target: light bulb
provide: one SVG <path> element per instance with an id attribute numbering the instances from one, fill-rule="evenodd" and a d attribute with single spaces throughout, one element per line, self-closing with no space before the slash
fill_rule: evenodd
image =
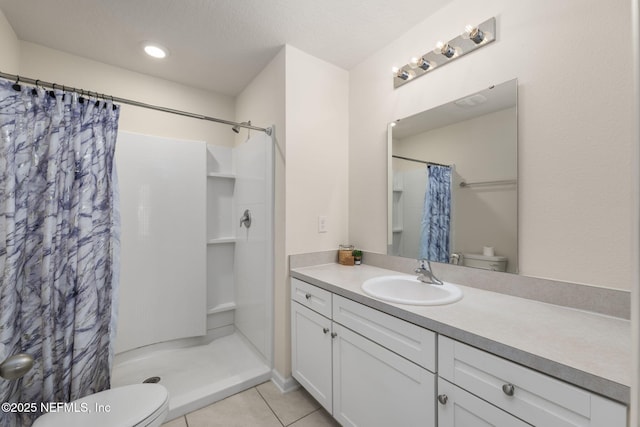
<path id="1" fill-rule="evenodd" d="M 144 46 L 144 50 L 146 54 L 152 57 L 160 59 L 164 58 L 168 55 L 168 51 L 164 48 L 163 47 L 156 44 L 145 44 Z"/>
<path id="2" fill-rule="evenodd" d="M 420 59 L 416 61 L 416 66 L 424 71 L 426 71 L 430 68 L 432 64 L 427 60 L 423 57 L 420 58 Z"/>
<path id="3" fill-rule="evenodd" d="M 483 31 L 478 28 L 468 24 L 465 28 L 465 32 L 462 35 L 463 38 L 472 40 L 476 44 L 481 44 L 485 39 L 485 35 Z"/>
<path id="4" fill-rule="evenodd" d="M 407 80 L 411 77 L 409 73 L 406 71 L 397 67 L 393 67 L 392 70 L 394 76 L 403 80 Z"/>
<path id="5" fill-rule="evenodd" d="M 447 43 L 441 42 L 443 41 L 439 41 L 436 45 L 436 47 L 435 52 L 443 55 L 448 58 L 452 58 L 455 54 L 456 53 L 454 48 L 453 48 Z"/>

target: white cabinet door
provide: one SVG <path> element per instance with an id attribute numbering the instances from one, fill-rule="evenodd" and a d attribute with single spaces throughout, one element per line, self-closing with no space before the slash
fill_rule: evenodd
<path id="1" fill-rule="evenodd" d="M 332 413 L 332 354 L 331 331 L 331 320 L 326 318 L 292 300 L 292 320 L 291 324 L 292 346 L 292 375 L 328 412 Z"/>
<path id="2" fill-rule="evenodd" d="M 333 390 L 334 406 L 333 416 L 344 426 L 377 427 L 401 426 L 406 427 L 421 426 L 426 427 L 435 426 L 435 375 L 373 342 L 334 322 L 333 327 Z"/>
<path id="3" fill-rule="evenodd" d="M 440 378 L 438 382 L 438 427 L 524 427 L 530 425 L 509 414 L 460 388 Z"/>

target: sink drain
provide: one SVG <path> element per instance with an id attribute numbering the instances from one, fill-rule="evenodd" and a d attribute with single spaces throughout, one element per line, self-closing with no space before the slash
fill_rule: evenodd
<path id="1" fill-rule="evenodd" d="M 150 377 L 144 380 L 143 383 L 159 383 L 161 379 L 161 378 L 157 376 L 152 376 L 154 377 Z"/>

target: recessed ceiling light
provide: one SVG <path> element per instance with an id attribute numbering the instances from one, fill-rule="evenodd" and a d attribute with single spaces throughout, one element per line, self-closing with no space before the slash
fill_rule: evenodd
<path id="1" fill-rule="evenodd" d="M 167 49 L 159 45 L 150 43 L 145 43 L 144 46 L 144 50 L 146 54 L 152 57 L 160 59 L 165 58 L 168 54 L 168 53 Z"/>

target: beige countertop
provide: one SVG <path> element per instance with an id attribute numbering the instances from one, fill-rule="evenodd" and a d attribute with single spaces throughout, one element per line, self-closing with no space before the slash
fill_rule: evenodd
<path id="1" fill-rule="evenodd" d="M 631 366 L 631 332 L 630 321 L 622 319 L 535 301 L 460 285 L 464 295 L 462 300 L 452 304 L 439 306 L 416 306 L 384 302 L 368 296 L 361 289 L 362 282 L 370 278 L 386 275 L 397 275 L 402 273 L 367 265 L 347 266 L 336 264 L 324 264 L 291 269 L 291 276 L 315 285 L 321 288 L 418 325 L 599 394 L 627 404 L 630 398 Z"/>

